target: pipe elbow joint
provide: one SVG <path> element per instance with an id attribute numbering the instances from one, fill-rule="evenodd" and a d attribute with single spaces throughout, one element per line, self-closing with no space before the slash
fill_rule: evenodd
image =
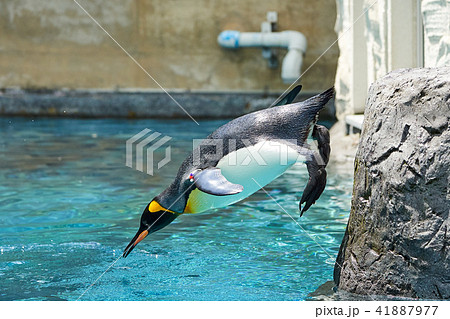
<path id="1" fill-rule="evenodd" d="M 301 33 L 297 31 L 284 31 L 288 40 L 288 51 L 286 55 L 283 60 L 281 73 L 281 77 L 284 83 L 290 84 L 294 82 L 299 79 L 302 65 L 303 63 L 303 56 L 307 49 L 307 41 L 305 36 Z"/>
<path id="2" fill-rule="evenodd" d="M 301 68 L 303 60 L 303 56 L 307 49 L 307 41 L 305 36 L 300 32 L 291 30 L 287 31 L 268 33 L 246 32 L 242 32 L 234 30 L 227 30 L 220 33 L 217 39 L 218 43 L 223 47 L 231 49 L 236 49 L 242 47 L 280 47 L 287 48 L 288 51 L 282 62 L 282 69 L 281 76 L 284 83 L 292 83 L 300 77 Z"/>
<path id="3" fill-rule="evenodd" d="M 298 80 L 300 76 L 301 68 L 303 61 L 303 54 L 305 53 L 298 49 L 290 49 L 285 56 L 282 63 L 281 73 L 281 77 L 284 83 L 291 84 Z"/>
<path id="4" fill-rule="evenodd" d="M 305 53 L 307 49 L 307 42 L 306 38 L 301 32 L 295 31 L 286 31 L 282 32 L 285 33 L 288 40 L 288 50 L 295 49 L 299 50 Z"/>

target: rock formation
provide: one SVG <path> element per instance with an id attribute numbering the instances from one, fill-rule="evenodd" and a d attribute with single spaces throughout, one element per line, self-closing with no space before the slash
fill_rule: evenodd
<path id="1" fill-rule="evenodd" d="M 365 110 L 365 116 L 361 138 L 355 161 L 354 187 L 351 212 L 344 239 L 335 266 L 335 282 L 339 289 L 362 295 L 388 295 L 434 299 L 450 299 L 450 255 L 449 251 L 450 225 L 449 215 L 450 205 L 450 130 L 449 126 L 450 112 L 450 66 L 430 69 L 403 69 L 389 73 L 371 86 Z"/>

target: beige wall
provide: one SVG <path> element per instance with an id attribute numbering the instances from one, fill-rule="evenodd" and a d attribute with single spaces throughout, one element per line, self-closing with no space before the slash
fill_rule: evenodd
<path id="1" fill-rule="evenodd" d="M 223 29 L 236 29 L 242 31 L 259 31 L 261 22 L 265 20 L 267 11 L 278 11 L 279 30 L 297 30 L 305 34 L 308 41 L 308 48 L 304 62 L 304 70 L 337 38 L 333 29 L 336 15 L 335 0 L 295 0 L 291 1 L 253 0 L 210 1 L 204 0 L 106 0 L 100 1 L 77 0 L 81 5 L 132 55 L 167 89 L 230 90 L 282 90 L 287 87 L 282 83 L 280 67 L 274 70 L 268 68 L 260 49 L 249 48 L 231 51 L 220 48 L 215 40 Z M 34 88 L 157 88 L 156 84 L 146 76 L 88 16 L 71 0 L 0 0 L 0 88 L 11 87 Z M 301 80 L 305 91 L 321 90 L 333 85 L 339 48 L 335 45 Z M 281 49 L 280 65 L 286 51 Z"/>

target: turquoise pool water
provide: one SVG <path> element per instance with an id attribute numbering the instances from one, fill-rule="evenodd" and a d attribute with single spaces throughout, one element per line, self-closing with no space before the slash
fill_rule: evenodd
<path id="1" fill-rule="evenodd" d="M 99 120 L 0 118 L 0 300 L 76 300 L 94 280 L 116 260 L 137 230 L 139 218 L 145 205 L 171 182 L 180 163 L 191 150 L 193 138 L 202 138 L 227 121 L 200 121 L 200 127 L 188 120 Z M 298 197 L 306 184 L 307 173 L 303 164 L 298 164 L 265 188 L 299 222 L 305 232 L 262 191 L 233 206 L 196 215 L 184 215 L 162 230 L 149 236 L 125 259 L 120 259 L 80 300 L 302 300 L 324 282 L 332 279 L 332 271 L 350 209 L 352 176 L 332 166 L 328 170 L 329 182 L 322 197 L 302 218 L 298 218 Z M 145 127 L 171 136 L 172 161 L 152 177 L 125 166 L 125 141 Z"/>

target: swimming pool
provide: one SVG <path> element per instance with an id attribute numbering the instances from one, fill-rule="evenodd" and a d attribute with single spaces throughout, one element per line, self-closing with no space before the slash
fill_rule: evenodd
<path id="1" fill-rule="evenodd" d="M 137 230 L 139 218 L 145 205 L 171 182 L 181 162 L 192 149 L 192 139 L 203 138 L 228 120 L 199 121 L 199 126 L 188 120 L 163 120 L 0 118 L 0 279 L 0 300 L 76 300 L 119 256 Z M 299 219 L 298 198 L 307 181 L 306 167 L 301 162 L 265 188 L 300 224 L 304 231 L 262 191 L 232 206 L 195 215 L 183 215 L 167 227 L 145 239 L 126 259 L 120 259 L 80 300 L 302 300 L 324 282 L 331 279 L 335 260 L 344 232 L 349 212 L 352 188 L 352 174 L 331 166 L 328 170 L 328 185 L 320 199 Z M 151 176 L 125 166 L 125 140 L 147 127 L 171 137 L 172 161 Z"/>

